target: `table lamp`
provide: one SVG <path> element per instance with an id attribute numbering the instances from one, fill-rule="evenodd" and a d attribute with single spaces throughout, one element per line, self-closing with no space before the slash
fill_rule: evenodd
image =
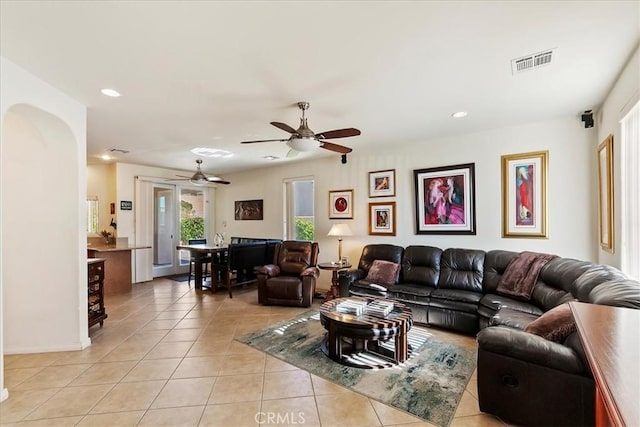
<path id="1" fill-rule="evenodd" d="M 333 224 L 331 228 L 328 233 L 328 236 L 338 236 L 338 260 L 341 265 L 342 263 L 342 236 L 351 236 L 352 233 L 347 224 Z"/>

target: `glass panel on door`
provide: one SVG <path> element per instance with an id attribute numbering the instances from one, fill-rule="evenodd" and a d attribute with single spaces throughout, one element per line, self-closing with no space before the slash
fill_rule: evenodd
<path id="1" fill-rule="evenodd" d="M 189 240 L 196 239 L 204 239 L 207 235 L 206 231 L 205 210 L 206 204 L 205 193 L 202 189 L 186 188 L 180 188 L 180 244 L 187 244 Z M 180 253 L 180 266 L 188 265 L 190 255 L 188 251 L 181 250 Z"/>
<path id="2" fill-rule="evenodd" d="M 174 273 L 174 263 L 175 247 L 174 243 L 175 217 L 175 187 L 166 185 L 154 184 L 153 190 L 154 198 L 154 231 L 153 254 L 153 265 L 154 277 L 169 275 Z"/>

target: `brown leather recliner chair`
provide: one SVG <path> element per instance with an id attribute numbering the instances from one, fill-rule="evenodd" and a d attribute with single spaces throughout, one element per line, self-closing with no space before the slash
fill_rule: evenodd
<path id="1" fill-rule="evenodd" d="M 273 264 L 257 267 L 258 279 L 258 293 L 259 303 L 263 305 L 283 305 L 307 307 L 311 306 L 316 286 L 316 282 L 320 272 L 316 266 L 319 249 L 318 243 L 305 241 L 284 241 L 276 246 L 274 254 Z"/>

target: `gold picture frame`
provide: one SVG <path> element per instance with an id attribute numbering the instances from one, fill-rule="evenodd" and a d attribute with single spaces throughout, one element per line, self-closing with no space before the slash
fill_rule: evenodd
<path id="1" fill-rule="evenodd" d="M 395 212 L 396 202 L 369 202 L 369 235 L 388 236 L 396 236 L 396 219 Z"/>
<path id="2" fill-rule="evenodd" d="M 525 153 L 505 155 L 501 156 L 502 178 L 502 237 L 509 238 L 548 238 L 548 196 L 547 192 L 548 170 L 548 151 L 538 151 Z"/>
<path id="3" fill-rule="evenodd" d="M 598 147 L 598 184 L 599 240 L 601 248 L 606 251 L 614 253 L 614 212 L 613 197 L 614 193 L 613 182 L 613 135 L 610 134 Z"/>

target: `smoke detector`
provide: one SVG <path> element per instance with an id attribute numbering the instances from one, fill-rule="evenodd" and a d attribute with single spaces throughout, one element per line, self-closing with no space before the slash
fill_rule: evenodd
<path id="1" fill-rule="evenodd" d="M 524 56 L 511 60 L 512 74 L 515 75 L 530 70 L 539 68 L 550 64 L 554 56 L 556 56 L 556 49 L 554 48 L 540 52 Z"/>

